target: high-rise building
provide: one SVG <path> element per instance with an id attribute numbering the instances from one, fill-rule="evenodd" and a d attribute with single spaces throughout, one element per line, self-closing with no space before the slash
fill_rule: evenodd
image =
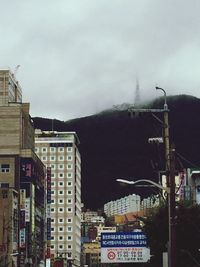
<path id="1" fill-rule="evenodd" d="M 36 153 L 47 167 L 51 169 L 51 207 L 50 211 L 51 215 L 51 255 L 55 256 L 53 258 L 60 257 L 72 262 L 76 266 L 80 266 L 81 240 L 81 160 L 79 150 L 78 151 L 79 140 L 75 132 L 67 132 L 47 131 L 35 130 L 35 139 Z"/>
<path id="2" fill-rule="evenodd" d="M 33 266 L 37 266 L 44 257 L 44 185 L 45 171 L 44 166 L 34 151 L 34 127 L 29 112 L 29 103 L 22 103 L 22 91 L 18 82 L 15 77 L 9 69 L 0 70 L 0 189 L 0 197 L 2 201 L 0 221 L 0 225 L 4 225 L 0 229 L 0 244 L 2 245 L 0 251 L 0 261 L 6 263 L 6 266 L 23 266 L 26 264 Z"/>
<path id="3" fill-rule="evenodd" d="M 122 215 L 131 212 L 135 212 L 140 211 L 140 197 L 139 195 L 131 194 L 133 195 L 129 195 L 123 198 L 118 199 L 114 201 L 111 201 L 105 204 L 104 206 L 104 210 L 105 214 L 109 217 L 109 216 L 118 215 Z"/>

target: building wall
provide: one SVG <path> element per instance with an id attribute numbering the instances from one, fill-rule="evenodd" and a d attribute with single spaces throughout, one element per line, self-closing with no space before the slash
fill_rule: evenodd
<path id="1" fill-rule="evenodd" d="M 67 133 L 61 132 L 46 132 L 36 131 L 35 138 L 36 152 L 40 158 L 47 167 L 51 167 L 51 197 L 52 201 L 51 206 L 51 238 L 51 253 L 55 256 L 60 255 L 67 258 L 76 259 L 76 264 L 80 266 L 81 238 L 81 164 L 80 154 L 78 150 L 78 140 L 76 134 L 72 132 Z"/>

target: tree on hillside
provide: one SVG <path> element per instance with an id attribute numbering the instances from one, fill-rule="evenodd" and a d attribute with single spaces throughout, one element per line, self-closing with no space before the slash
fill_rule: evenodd
<path id="1" fill-rule="evenodd" d="M 177 263 L 177 267 L 195 267 L 200 266 L 200 205 L 189 206 L 183 205 L 179 205 L 176 210 L 176 247 Z M 153 211 L 152 212 L 145 221 L 145 229 L 143 230 L 147 233 L 149 247 L 151 248 L 151 260 L 149 266 L 159 267 L 162 266 L 162 252 L 167 251 L 168 233 L 168 210 L 166 206 L 162 206 Z"/>

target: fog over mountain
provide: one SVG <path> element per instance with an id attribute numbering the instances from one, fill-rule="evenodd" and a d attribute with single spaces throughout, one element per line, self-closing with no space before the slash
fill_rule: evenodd
<path id="1" fill-rule="evenodd" d="M 153 145 L 148 143 L 148 138 L 162 136 L 162 125 L 149 113 L 141 114 L 138 117 L 131 119 L 128 115 L 127 109 L 123 110 L 118 105 L 118 109 L 112 109 L 90 116 L 63 122 L 65 121 L 53 120 L 54 130 L 61 131 L 76 131 L 80 139 L 80 149 L 82 160 L 82 199 L 86 207 L 95 208 L 101 208 L 105 202 L 119 198 L 134 192 L 144 196 L 152 194 L 152 189 L 134 188 L 130 186 L 126 187 L 122 187 L 116 182 L 116 178 L 126 178 L 137 179 L 146 178 L 158 181 L 158 170 L 164 170 L 164 149 L 163 144 L 159 145 Z M 178 96 L 168 97 L 170 131 L 171 141 L 176 145 L 176 166 L 177 170 L 188 167 L 200 167 L 200 158 L 199 154 L 200 146 L 200 99 L 191 96 L 182 95 Z M 33 118 L 35 127 L 45 130 L 52 130 L 52 119 L 38 118 Z M 158 98 L 149 103 L 144 108 L 163 108 L 164 98 Z M 161 113 L 159 118 L 163 120 Z"/>

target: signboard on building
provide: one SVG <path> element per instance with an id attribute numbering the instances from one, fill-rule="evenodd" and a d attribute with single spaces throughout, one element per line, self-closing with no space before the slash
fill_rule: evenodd
<path id="1" fill-rule="evenodd" d="M 26 198 L 25 203 L 25 222 L 30 222 L 30 198 Z"/>
<path id="2" fill-rule="evenodd" d="M 19 242 L 20 248 L 25 248 L 26 241 L 25 240 L 25 233 L 26 231 L 25 230 L 27 229 L 23 228 L 21 230 L 20 228 L 19 238 Z"/>
<path id="3" fill-rule="evenodd" d="M 101 262 L 104 263 L 129 263 L 133 262 L 138 263 L 147 262 L 150 258 L 150 250 L 147 246 L 146 235 L 142 232 L 120 232 L 115 233 L 102 233 L 101 236 Z"/>

